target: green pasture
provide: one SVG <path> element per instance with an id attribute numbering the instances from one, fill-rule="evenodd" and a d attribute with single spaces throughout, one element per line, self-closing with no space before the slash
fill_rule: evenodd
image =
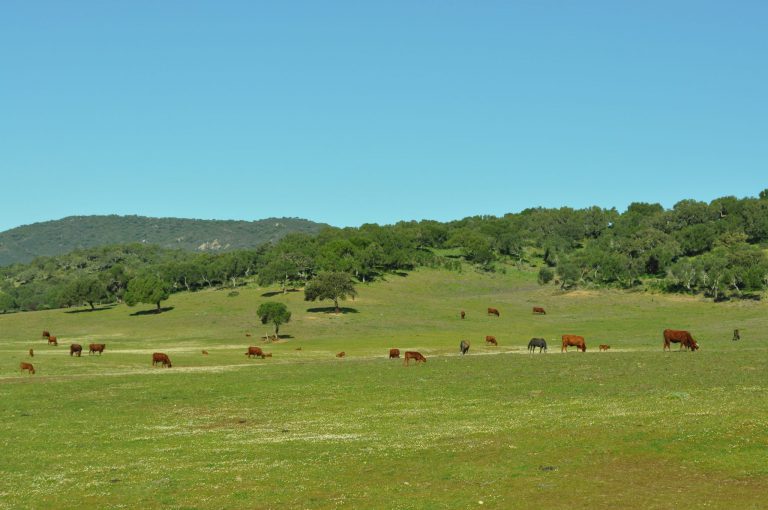
<path id="1" fill-rule="evenodd" d="M 0 315 L 0 508 L 165 508 L 175 509 L 274 508 L 435 508 L 765 508 L 768 485 L 768 353 L 764 332 L 768 326 L 768 306 L 756 301 L 717 303 L 687 297 L 613 291 L 561 292 L 536 284 L 535 275 L 511 271 L 507 274 L 458 273 L 425 269 L 358 287 L 359 296 L 337 316 L 329 302 L 305 303 L 302 291 L 271 295 L 276 289 L 242 286 L 235 297 L 227 289 L 173 295 L 162 314 L 146 313 L 152 306 L 65 310 Z M 258 321 L 254 310 L 267 299 L 285 302 L 294 317 L 279 330 L 283 338 L 273 343 L 260 339 L 272 330 Z M 689 329 L 702 348 L 699 352 L 662 352 L 662 329 Z M 429 362 L 409 367 L 386 357 L 390 347 L 423 352 Z M 560 354 L 559 337 L 565 333 L 584 335 L 588 351 Z M 548 340 L 549 354 L 527 354 L 526 344 L 533 335 Z M 151 366 L 151 353 L 166 352 L 175 366 L 169 369 Z M 243 355 L 249 345 L 259 345 L 274 357 L 250 360 Z M 59 347 L 48 346 L 40 334 L 45 328 L 60 339 Z M 88 343 L 106 343 L 103 356 L 88 356 Z M 82 358 L 70 357 L 68 346 L 74 342 L 84 345 Z M 36 375 L 20 374 L 20 361 L 33 362 Z M 457 355 L 461 338 L 472 343 L 467 357 Z M 485 335 L 497 336 L 499 347 L 484 346 Z M 486 316 L 488 305 L 500 309 L 501 317 Z M 533 316 L 533 305 L 545 307 L 547 315 Z M 740 329 L 742 341 L 731 342 L 733 328 Z M 611 344 L 609 352 L 597 352 L 600 343 Z"/>

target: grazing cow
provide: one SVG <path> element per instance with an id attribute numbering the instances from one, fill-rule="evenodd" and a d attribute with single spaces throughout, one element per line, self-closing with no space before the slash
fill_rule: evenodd
<path id="1" fill-rule="evenodd" d="M 561 352 L 567 352 L 567 346 L 576 346 L 577 350 L 586 351 L 586 346 L 584 338 L 582 336 L 574 335 L 562 335 L 562 343 Z"/>
<path id="2" fill-rule="evenodd" d="M 460 315 L 460 316 L 462 320 L 465 319 L 465 311 L 461 310 Z"/>
<path id="3" fill-rule="evenodd" d="M 171 362 L 169 358 L 166 354 L 162 353 L 156 353 L 158 352 L 152 354 L 152 363 L 154 367 L 157 363 L 161 363 L 163 367 L 173 368 Z"/>
<path id="4" fill-rule="evenodd" d="M 74 353 L 77 357 L 81 357 L 82 347 L 80 344 L 74 344 L 74 343 L 70 345 L 70 355 L 71 357 Z"/>
<path id="5" fill-rule="evenodd" d="M 600 344 L 599 347 L 599 351 L 607 351 L 609 348 L 610 350 L 610 345 L 604 344 Z"/>
<path id="6" fill-rule="evenodd" d="M 547 352 L 547 345 L 545 339 L 541 338 L 532 338 L 529 342 L 528 349 L 532 354 L 538 346 L 540 354 L 542 351 Z"/>
<path id="7" fill-rule="evenodd" d="M 699 346 L 688 331 L 682 330 L 676 330 L 666 329 L 663 331 L 664 343 L 663 350 L 671 350 L 671 343 L 680 343 L 680 349 L 681 351 L 684 347 L 693 351 L 697 350 Z"/>
<path id="8" fill-rule="evenodd" d="M 487 315 L 494 315 L 498 317 L 500 316 L 500 314 L 498 310 L 496 308 L 488 307 L 487 311 Z"/>
<path id="9" fill-rule="evenodd" d="M 732 341 L 736 341 L 740 340 L 740 337 L 739 330 L 734 328 Z"/>
<path id="10" fill-rule="evenodd" d="M 32 348 L 30 348 L 29 351 L 29 355 L 30 357 L 34 357 L 34 352 Z"/>
<path id="11" fill-rule="evenodd" d="M 251 333 L 245 333 L 246 338 L 247 337 L 251 337 L 252 336 Z"/>
<path id="12" fill-rule="evenodd" d="M 396 348 L 393 348 L 389 350 L 389 359 L 398 358 L 400 358 L 400 350 Z"/>
<path id="13" fill-rule="evenodd" d="M 261 357 L 263 360 L 266 356 L 261 348 L 256 346 L 248 346 L 248 351 L 244 354 L 250 358 L 255 356 L 256 357 Z"/>
<path id="14" fill-rule="evenodd" d="M 468 351 L 470 347 L 470 345 L 469 341 L 465 340 L 461 340 L 460 345 L 460 354 L 465 355 Z"/>
<path id="15" fill-rule="evenodd" d="M 42 337 L 45 338 L 49 338 L 50 336 L 50 335 L 49 331 L 45 330 L 42 333 Z"/>
<path id="16" fill-rule="evenodd" d="M 495 346 L 499 346 L 498 345 L 496 338 L 493 336 L 486 336 L 485 339 L 486 344 L 491 344 Z"/>
<path id="17" fill-rule="evenodd" d="M 409 360 L 413 359 L 416 363 L 421 362 L 426 363 L 426 359 L 421 353 L 414 351 L 406 351 L 404 355 L 404 365 L 407 366 L 409 365 Z"/>
<path id="18" fill-rule="evenodd" d="M 50 335 L 48 338 L 48 343 L 49 345 L 52 344 L 55 346 L 57 346 L 58 345 L 57 338 L 56 336 Z"/>
<path id="19" fill-rule="evenodd" d="M 20 365 L 20 369 L 23 374 L 23 370 L 27 370 L 30 375 L 35 374 L 35 370 L 32 364 L 30 363 L 25 362 L 21 362 Z"/>
<path id="20" fill-rule="evenodd" d="M 343 350 L 342 352 L 337 353 L 336 356 L 338 358 L 344 358 L 346 354 Z"/>
<path id="21" fill-rule="evenodd" d="M 533 306 L 533 314 L 546 314 L 546 313 L 544 309 L 545 308 Z"/>
<path id="22" fill-rule="evenodd" d="M 298 347 L 294 350 L 299 351 L 303 350 L 302 349 L 302 347 Z"/>
<path id="23" fill-rule="evenodd" d="M 105 348 L 105 344 L 95 343 L 91 343 L 89 346 L 89 355 L 93 354 L 97 352 L 98 352 L 100 356 L 103 352 Z"/>
<path id="24" fill-rule="evenodd" d="M 209 354 L 207 350 L 202 350 L 202 355 L 207 355 Z"/>

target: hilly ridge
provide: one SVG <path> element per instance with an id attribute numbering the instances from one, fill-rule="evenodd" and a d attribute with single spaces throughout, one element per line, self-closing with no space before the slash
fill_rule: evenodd
<path id="1" fill-rule="evenodd" d="M 94 215 L 90 216 L 74 216 L 17 227 L 0 233 L 0 266 L 29 262 L 39 256 L 53 256 L 68 253 L 76 249 L 138 242 L 191 251 L 211 251 L 215 252 L 254 247 L 269 242 L 274 242 L 293 232 L 317 233 L 327 225 L 298 218 L 270 218 L 252 221 L 230 220 L 209 220 L 174 218 L 157 218 L 141 216 Z"/>

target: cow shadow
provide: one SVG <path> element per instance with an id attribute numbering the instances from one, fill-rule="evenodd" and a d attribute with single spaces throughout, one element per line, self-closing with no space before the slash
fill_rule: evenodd
<path id="1" fill-rule="evenodd" d="M 136 316 L 155 315 L 166 312 L 172 311 L 174 309 L 173 305 L 168 307 L 163 307 L 159 309 L 156 308 L 154 309 L 137 311 L 137 312 L 130 314 L 130 316 Z"/>
<path id="2" fill-rule="evenodd" d="M 115 305 L 108 305 L 104 306 L 96 307 L 92 309 L 90 308 L 74 310 L 66 311 L 63 313 L 71 314 L 88 313 L 101 311 L 108 310 L 112 309 Z"/>
<path id="3" fill-rule="evenodd" d="M 278 291 L 271 291 L 261 294 L 262 297 L 274 297 L 274 296 L 283 294 L 282 290 Z M 286 293 L 292 293 L 299 292 L 299 290 L 297 289 L 288 289 L 287 288 Z"/>
<path id="4" fill-rule="evenodd" d="M 325 313 L 336 314 L 336 308 L 332 306 L 328 307 L 324 307 L 308 308 L 306 311 L 310 313 Z M 340 307 L 339 310 L 341 314 L 350 313 L 359 313 L 357 309 L 349 307 Z"/>

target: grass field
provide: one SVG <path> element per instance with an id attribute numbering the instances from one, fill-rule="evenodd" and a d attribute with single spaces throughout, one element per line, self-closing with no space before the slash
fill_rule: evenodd
<path id="1" fill-rule="evenodd" d="M 580 291 L 564 294 L 536 285 L 534 274 L 484 274 L 423 270 L 358 287 L 358 299 L 344 302 L 345 314 L 328 313 L 330 303 L 306 303 L 301 292 L 264 297 L 271 289 L 244 286 L 234 298 L 225 290 L 173 295 L 162 314 L 135 314 L 149 308 L 117 306 L 91 312 L 79 309 L 0 315 L 0 508 L 437 508 L 768 508 L 768 391 L 767 305 L 757 301 L 714 304 L 697 298 L 613 291 Z M 257 306 L 267 299 L 285 302 L 294 315 L 277 344 L 259 340 L 269 330 L 254 317 Z M 698 352 L 662 352 L 662 329 L 689 329 L 702 347 Z M 421 351 L 429 362 L 408 368 L 386 356 L 390 347 Z M 559 337 L 566 332 L 585 336 L 589 351 L 560 354 Z M 550 353 L 529 355 L 525 346 L 533 335 L 548 339 Z M 151 367 L 151 352 L 167 352 L 174 368 Z M 273 358 L 246 359 L 247 345 L 261 345 Z M 87 356 L 87 343 L 106 342 L 104 356 Z M 32 376 L 19 374 L 19 361 L 33 361 L 38 373 Z M 59 347 L 48 346 L 40 335 L 45 328 L 60 338 Z M 83 358 L 70 358 L 68 344 L 84 344 Z M 457 355 L 462 337 L 472 342 L 467 357 Z M 484 346 L 485 335 L 496 335 L 499 347 Z M 532 305 L 545 307 L 548 315 L 532 316 Z M 485 315 L 489 305 L 502 311 L 499 318 Z M 731 342 L 733 328 L 740 328 L 742 341 Z M 600 343 L 611 344 L 610 352 L 596 352 Z M 333 357 L 343 349 L 346 359 Z"/>

